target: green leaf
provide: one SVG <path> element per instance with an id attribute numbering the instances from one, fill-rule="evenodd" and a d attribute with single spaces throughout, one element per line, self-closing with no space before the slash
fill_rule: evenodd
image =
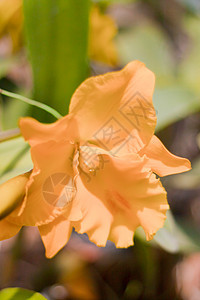
<path id="1" fill-rule="evenodd" d="M 178 74 L 182 83 L 183 86 L 187 86 L 191 89 L 196 92 L 199 97 L 200 93 L 200 86 L 199 82 L 200 74 L 199 60 L 200 46 L 200 18 L 191 17 L 187 17 L 184 21 L 185 21 L 185 29 L 189 37 L 190 41 L 189 50 L 185 59 L 183 60 L 178 69 Z"/>
<path id="2" fill-rule="evenodd" d="M 153 246 L 158 246 L 168 252 L 173 253 L 182 253 L 187 254 L 196 251 L 200 251 L 200 244 L 199 233 L 195 231 L 195 229 L 185 222 L 185 226 L 179 222 L 177 222 L 169 210 L 167 213 L 167 218 L 165 222 L 164 227 L 158 230 L 152 241 L 148 242 L 146 240 L 144 232 L 141 228 L 137 229 L 136 236 L 140 238 L 144 242 Z"/>
<path id="3" fill-rule="evenodd" d="M 20 288 L 7 288 L 0 291 L 0 299 L 5 300 L 45 300 L 46 298 L 40 294 L 33 291 L 28 290 Z"/>
<path id="4" fill-rule="evenodd" d="M 178 2 L 179 2 L 187 7 L 194 13 L 197 14 L 200 12 L 200 4 L 199 0 L 178 0 Z"/>
<path id="5" fill-rule="evenodd" d="M 176 221 L 171 212 L 172 211 L 168 211 L 167 214 L 167 219 L 166 219 L 164 227 L 159 230 L 156 234 L 154 238 L 154 242 L 155 242 L 164 249 L 169 252 L 174 253 L 178 253 L 176 252 L 188 254 L 189 253 L 196 251 L 200 251 L 200 244 L 199 233 L 195 231 L 195 229 L 190 226 L 186 223 L 184 227 L 180 222 Z"/>
<path id="6" fill-rule="evenodd" d="M 159 230 L 155 236 L 154 239 L 159 246 L 168 252 L 172 253 L 176 253 L 179 252 L 179 244 L 175 236 L 168 230 L 164 227 Z"/>
<path id="7" fill-rule="evenodd" d="M 1 142 L 0 145 L 0 159 L 1 163 L 0 168 L 0 183 L 1 183 L 15 176 L 19 175 L 28 171 L 33 168 L 32 167 L 32 162 L 31 158 L 28 144 L 26 143 L 22 137 L 20 137 L 5 142 Z"/>
<path id="8" fill-rule="evenodd" d="M 11 57 L 7 58 L 3 57 L 5 58 L 0 58 L 0 78 L 1 78 L 7 75 L 8 72 L 11 68 L 12 67 L 17 63 L 17 57 Z"/>
<path id="9" fill-rule="evenodd" d="M 158 231 L 154 237 L 153 241 L 155 242 L 162 248 L 168 252 L 172 253 L 176 253 L 180 251 L 180 245 L 178 236 L 175 233 L 176 230 L 177 232 L 177 226 L 174 218 L 171 212 L 169 210 L 167 213 L 167 218 L 165 222 L 164 227 L 158 230 Z"/>
<path id="10" fill-rule="evenodd" d="M 34 81 L 34 91 L 33 98 L 52 107 L 64 115 L 68 112 L 68 108 L 71 96 L 80 83 L 85 79 L 88 74 L 88 25 L 90 0 L 51 0 L 24 0 L 25 30 L 31 64 L 32 65 Z M 41 121 L 53 121 L 52 117 L 37 108 L 33 108 L 32 115 L 36 116 Z"/>
<path id="11" fill-rule="evenodd" d="M 28 105 L 19 101 L 13 99 L 9 99 L 4 107 L 2 118 L 3 128 L 4 130 L 9 129 L 16 127 L 17 127 L 19 118 L 26 115 L 28 110 Z"/>
<path id="12" fill-rule="evenodd" d="M 197 189 L 199 188 L 200 178 L 200 158 L 197 158 L 196 160 L 192 162 L 192 170 L 191 170 L 188 172 L 180 174 L 175 175 L 177 176 L 172 176 L 170 180 L 170 184 L 173 188 L 182 189 Z"/>
<path id="13" fill-rule="evenodd" d="M 175 73 L 175 67 L 170 47 L 167 39 L 159 28 L 150 24 L 146 25 L 140 24 L 133 28 L 119 32 L 116 41 L 118 48 L 119 53 L 122 64 L 126 64 L 132 60 L 139 60 L 145 63 L 147 67 L 151 69 L 156 75 L 156 86 L 163 85 L 167 85 L 173 83 L 174 79 L 173 77 Z"/>
<path id="14" fill-rule="evenodd" d="M 200 96 L 198 97 L 190 90 L 186 88 L 182 87 L 175 86 L 171 86 L 171 87 L 163 89 L 156 89 L 154 95 L 154 104 L 157 114 L 157 125 L 156 130 L 158 131 L 171 124 L 199 110 L 200 110 Z"/>

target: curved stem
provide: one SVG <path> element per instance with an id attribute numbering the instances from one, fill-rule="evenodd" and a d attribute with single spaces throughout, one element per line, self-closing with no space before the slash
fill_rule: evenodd
<path id="1" fill-rule="evenodd" d="M 10 92 L 2 89 L 0 89 L 0 94 L 16 99 L 31 105 L 35 106 L 44 110 L 48 112 L 52 115 L 57 119 L 63 118 L 62 117 L 62 115 L 56 111 L 56 110 L 52 108 L 47 105 L 32 99 L 30 99 L 26 97 Z"/>

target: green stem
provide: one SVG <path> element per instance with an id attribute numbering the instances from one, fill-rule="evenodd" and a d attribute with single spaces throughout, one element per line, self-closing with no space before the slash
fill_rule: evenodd
<path id="1" fill-rule="evenodd" d="M 48 112 L 52 115 L 57 119 L 63 118 L 61 117 L 63 116 L 54 109 L 45 104 L 39 102 L 35 100 L 31 99 L 25 97 L 8 91 L 1 89 L 0 90 L 0 94 L 16 99 L 31 105 L 42 109 Z"/>

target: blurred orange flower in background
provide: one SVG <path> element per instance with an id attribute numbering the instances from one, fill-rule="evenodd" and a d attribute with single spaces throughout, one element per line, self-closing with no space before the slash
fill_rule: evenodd
<path id="1" fill-rule="evenodd" d="M 188 171 L 191 163 L 186 159 L 171 154 L 154 134 L 156 123 L 156 116 L 152 101 L 155 79 L 154 74 L 141 62 L 133 61 L 120 71 L 90 78 L 84 81 L 72 96 L 69 114 L 52 124 L 43 124 L 31 118 L 22 118 L 19 123 L 22 134 L 31 146 L 31 153 L 34 167 L 27 184 L 25 197 L 21 205 L 8 216 L 0 222 L 0 239 L 6 239 L 6 231 L 11 237 L 23 226 L 38 226 L 46 251 L 47 257 L 52 257 L 68 242 L 73 226 L 78 233 L 87 233 L 91 241 L 100 246 L 105 246 L 108 239 L 114 242 L 117 247 L 127 247 L 133 244 L 134 232 L 138 226 L 142 226 L 146 234 L 147 241 L 152 239 L 157 230 L 162 227 L 166 218 L 165 214 L 169 207 L 167 201 L 166 192 L 161 183 L 154 173 L 163 176 Z"/>
<path id="2" fill-rule="evenodd" d="M 114 38 L 117 33 L 117 27 L 113 19 L 108 15 L 104 14 L 100 11 L 99 7 L 94 5 L 91 10 L 90 17 L 89 40 L 89 57 L 93 60 L 105 63 L 112 66 L 116 66 L 119 60 L 116 46 L 114 42 Z"/>
<path id="3" fill-rule="evenodd" d="M 23 21 L 22 4 L 22 0 L 0 0 L 0 38 L 7 35 L 11 38 L 12 42 L 12 48 L 14 52 L 18 50 L 22 45 L 22 37 Z"/>

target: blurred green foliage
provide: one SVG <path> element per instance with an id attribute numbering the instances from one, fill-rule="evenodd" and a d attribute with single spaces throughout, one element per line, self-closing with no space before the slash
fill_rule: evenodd
<path id="1" fill-rule="evenodd" d="M 13 177 L 26 172 L 31 169 L 32 169 L 32 163 L 30 155 L 29 146 L 24 140 L 22 137 L 21 137 L 1 143 L 0 144 L 0 155 L 1 159 L 0 172 L 0 183 L 1 183 Z"/>
<path id="2" fill-rule="evenodd" d="M 88 25 L 90 1 L 74 0 L 73 2 L 64 0 L 57 0 L 53 1 L 45 0 L 24 0 L 25 30 L 29 55 L 33 72 L 34 87 L 33 98 L 45 103 L 56 109 L 63 115 L 67 114 L 70 100 L 73 93 L 80 83 L 85 79 L 89 72 L 88 57 Z M 53 120 L 43 111 L 33 108 L 32 114 L 41 121 Z"/>
<path id="3" fill-rule="evenodd" d="M 32 291 L 31 291 L 23 289 L 17 288 L 8 288 L 1 291 L 0 292 L 0 298 L 3 300 L 38 300 L 42 300 L 47 299 L 40 294 Z"/>

